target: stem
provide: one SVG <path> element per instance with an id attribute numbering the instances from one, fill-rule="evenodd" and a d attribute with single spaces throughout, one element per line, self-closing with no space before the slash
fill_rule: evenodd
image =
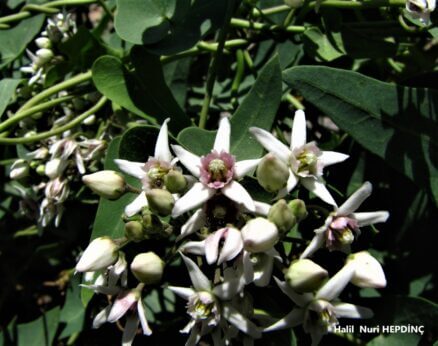
<path id="1" fill-rule="evenodd" d="M 245 69 L 244 52 L 240 49 L 236 51 L 236 73 L 231 88 L 232 99 L 232 103 L 237 103 L 237 98 L 238 90 L 244 75 Z"/>
<path id="2" fill-rule="evenodd" d="M 221 60 L 222 52 L 225 46 L 225 42 L 227 34 L 228 29 L 235 5 L 235 0 L 228 0 L 226 14 L 224 24 L 219 33 L 218 42 L 218 48 L 211 61 L 208 74 L 206 86 L 206 92 L 203 104 L 200 115 L 199 126 L 201 128 L 205 128 L 209 108 L 213 92 L 214 82 L 215 84 L 217 66 L 219 65 Z"/>
<path id="3" fill-rule="evenodd" d="M 280 6 L 276 6 L 269 8 L 268 8 L 261 10 L 256 8 L 254 9 L 252 14 L 254 17 L 258 17 L 263 16 L 274 14 L 285 12 L 291 9 L 290 8 L 290 7 L 286 5 L 278 5 Z"/>
<path id="4" fill-rule="evenodd" d="M 75 119 L 64 125 L 53 129 L 49 131 L 44 132 L 31 136 L 27 137 L 13 138 L 0 138 L 0 144 L 6 144 L 8 145 L 13 144 L 17 144 L 30 143 L 51 137 L 62 133 L 78 125 L 85 119 L 89 116 L 95 113 L 103 107 L 107 100 L 107 97 L 101 97 L 99 101 L 92 107 L 88 110 L 77 117 Z"/>
<path id="5" fill-rule="evenodd" d="M 129 184 L 126 184 L 125 187 L 125 191 L 131 193 L 139 194 L 143 192 L 142 190 L 135 187 Z"/>
<path id="6" fill-rule="evenodd" d="M 320 7 L 331 7 L 349 9 L 375 8 L 376 7 L 404 7 L 407 1 L 403 0 L 375 0 L 359 2 L 354 1 L 336 0 L 327 0 L 320 3 Z M 317 2 L 313 1 L 308 4 L 309 8 L 314 8 Z"/>
<path id="7" fill-rule="evenodd" d="M 284 96 L 284 100 L 288 102 L 293 105 L 296 109 L 299 109 L 304 110 L 305 108 L 304 106 L 299 100 L 289 93 Z"/>
<path id="8" fill-rule="evenodd" d="M 305 32 L 306 28 L 305 26 L 295 26 L 293 25 L 284 27 L 277 25 L 273 25 L 265 23 L 251 22 L 250 21 L 238 18 L 232 18 L 230 22 L 231 26 L 239 28 L 250 29 L 258 31 L 285 31 L 289 33 L 301 33 Z"/>

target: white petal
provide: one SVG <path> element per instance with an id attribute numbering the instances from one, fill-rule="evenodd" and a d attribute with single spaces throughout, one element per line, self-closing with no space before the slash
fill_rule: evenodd
<path id="1" fill-rule="evenodd" d="M 191 173 L 193 175 L 196 177 L 200 177 L 200 168 L 201 164 L 200 157 L 188 151 L 182 147 L 178 145 L 172 145 L 171 147 L 178 158 L 181 162 Z"/>
<path id="2" fill-rule="evenodd" d="M 359 227 L 365 226 L 377 223 L 381 223 L 386 222 L 389 216 L 389 212 L 385 211 L 377 211 L 375 212 L 365 212 L 353 213 L 353 216 L 358 222 Z"/>
<path id="3" fill-rule="evenodd" d="M 283 293 L 289 297 L 295 304 L 301 307 L 305 306 L 308 303 L 313 299 L 313 295 L 310 293 L 299 294 L 297 293 L 285 282 L 280 281 L 278 278 L 274 277 L 274 279 L 276 283 Z"/>
<path id="4" fill-rule="evenodd" d="M 118 320 L 138 301 L 139 297 L 133 291 L 128 291 L 123 293 L 119 294 L 112 306 L 111 310 L 108 316 L 108 322 L 112 323 Z"/>
<path id="5" fill-rule="evenodd" d="M 300 181 L 304 187 L 313 193 L 322 200 L 327 203 L 331 205 L 336 207 L 337 205 L 335 201 L 328 190 L 323 182 L 310 177 L 308 178 L 301 178 Z"/>
<path id="6" fill-rule="evenodd" d="M 267 203 L 257 201 L 253 201 L 254 203 L 255 209 L 255 213 L 259 215 L 266 216 L 267 216 L 271 207 L 271 205 Z"/>
<path id="7" fill-rule="evenodd" d="M 327 301 L 330 301 L 338 297 L 343 290 L 353 277 L 355 270 L 355 266 L 347 264 L 327 282 L 320 288 L 316 294 L 316 299 L 323 299 Z"/>
<path id="8" fill-rule="evenodd" d="M 126 216 L 130 217 L 141 211 L 144 207 L 148 206 L 148 202 L 146 196 L 144 192 L 141 192 L 132 202 L 125 207 L 125 212 Z"/>
<path id="9" fill-rule="evenodd" d="M 254 278 L 254 270 L 253 265 L 251 261 L 251 255 L 248 251 L 244 251 L 243 253 L 242 262 L 243 270 L 243 274 L 245 281 L 246 285 L 252 282 Z"/>
<path id="10" fill-rule="evenodd" d="M 311 241 L 302 254 L 301 253 L 300 259 L 303 259 L 309 257 L 320 248 L 323 247 L 325 234 L 323 233 L 317 233 L 312 239 Z"/>
<path id="11" fill-rule="evenodd" d="M 141 299 L 140 298 L 137 304 L 137 309 L 138 317 L 140 321 L 144 335 L 151 335 L 152 333 L 152 331 L 149 326 L 147 320 L 143 303 Z"/>
<path id="12" fill-rule="evenodd" d="M 273 257 L 269 257 L 264 260 L 263 265 L 259 269 L 254 272 L 254 279 L 253 281 L 256 286 L 260 287 L 264 287 L 268 285 L 270 281 L 272 273 L 273 268 L 274 258 Z"/>
<path id="13" fill-rule="evenodd" d="M 102 325 L 107 322 L 108 318 L 108 316 L 112 307 L 111 305 L 108 305 L 105 309 L 99 312 L 95 317 L 92 324 L 93 328 L 98 328 Z"/>
<path id="14" fill-rule="evenodd" d="M 290 146 L 291 150 L 298 148 L 306 144 L 306 120 L 304 111 L 300 110 L 297 110 L 294 117 L 292 129 L 291 140 L 291 144 Z"/>
<path id="15" fill-rule="evenodd" d="M 181 234 L 177 237 L 176 241 L 178 241 L 187 236 L 201 229 L 205 223 L 206 221 L 206 217 L 205 213 L 202 209 L 198 209 L 187 221 L 181 228 Z"/>
<path id="16" fill-rule="evenodd" d="M 159 160 L 167 162 L 171 162 L 173 157 L 170 151 L 168 137 L 168 127 L 167 123 L 168 123 L 170 119 L 168 117 L 163 123 L 160 129 L 155 146 L 154 157 Z"/>
<path id="17" fill-rule="evenodd" d="M 133 162 L 126 160 L 119 159 L 115 159 L 114 161 L 122 172 L 137 178 L 141 180 L 142 179 L 146 176 L 146 173 L 144 169 L 143 169 L 145 164 L 143 163 L 137 162 Z"/>
<path id="18" fill-rule="evenodd" d="M 196 293 L 195 292 L 192 288 L 181 287 L 175 286 L 168 286 L 167 288 L 173 292 L 177 295 L 186 300 L 188 300 L 190 296 L 191 296 Z"/>
<path id="19" fill-rule="evenodd" d="M 137 316 L 133 315 L 131 315 L 127 318 L 122 337 L 122 346 L 131 346 L 134 339 L 137 331 L 138 323 L 139 322 Z"/>
<path id="20" fill-rule="evenodd" d="M 226 228 L 222 228 L 210 235 L 205 239 L 205 252 L 207 263 L 211 265 L 212 264 L 216 262 L 218 258 L 219 247 L 220 239 L 221 241 L 223 235 L 227 230 Z"/>
<path id="21" fill-rule="evenodd" d="M 240 179 L 257 167 L 257 166 L 261 160 L 262 159 L 253 159 L 249 160 L 245 160 L 241 161 L 235 163 L 234 170 L 234 176 L 236 179 Z"/>
<path id="22" fill-rule="evenodd" d="M 205 276 L 199 268 L 192 260 L 181 253 L 180 254 L 184 261 L 187 267 L 193 286 L 196 291 L 210 291 L 211 287 L 211 284 L 207 277 Z"/>
<path id="23" fill-rule="evenodd" d="M 235 202 L 244 206 L 248 211 L 253 212 L 255 211 L 255 207 L 254 202 L 252 198 L 242 185 L 236 181 L 232 181 L 221 189 L 222 193 L 227 197 Z"/>
<path id="24" fill-rule="evenodd" d="M 281 142 L 270 133 L 267 131 L 260 128 L 255 127 L 251 127 L 249 130 L 251 134 L 253 134 L 259 143 L 269 152 L 271 152 L 285 163 L 288 163 L 291 152 L 288 147 Z"/>
<path id="25" fill-rule="evenodd" d="M 293 309 L 291 312 L 281 319 L 272 325 L 268 327 L 263 330 L 264 332 L 268 332 L 276 330 L 278 330 L 295 327 L 296 326 L 302 324 L 304 319 L 304 309 Z"/>
<path id="26" fill-rule="evenodd" d="M 369 318 L 373 317 L 373 313 L 370 309 L 363 307 L 347 303 L 339 303 L 333 305 L 335 313 L 337 317 L 341 317 L 357 319 L 364 318 Z"/>
<path id="27" fill-rule="evenodd" d="M 198 255 L 205 255 L 206 249 L 205 250 L 206 245 L 206 241 L 204 240 L 202 241 L 190 241 L 186 243 L 179 248 L 179 250 L 185 253 L 188 253 Z"/>
<path id="28" fill-rule="evenodd" d="M 322 166 L 327 166 L 341 162 L 345 161 L 350 156 L 345 154 L 331 151 L 323 151 L 319 157 L 318 156 L 318 161 L 319 161 L 324 165 Z"/>
<path id="29" fill-rule="evenodd" d="M 297 185 L 298 181 L 299 181 L 297 176 L 289 169 L 289 176 L 287 182 L 286 187 L 285 187 L 279 191 L 276 197 L 276 199 L 279 199 L 285 197 L 288 193 L 292 191 L 295 186 Z"/>
<path id="30" fill-rule="evenodd" d="M 234 308 L 228 304 L 224 304 L 223 309 L 223 314 L 226 320 L 243 332 L 255 338 L 261 338 L 261 331 L 254 323 L 250 321 Z"/>
<path id="31" fill-rule="evenodd" d="M 219 256 L 218 263 L 219 265 L 226 261 L 228 261 L 234 258 L 242 251 L 243 247 L 243 242 L 241 234 L 239 230 L 230 227 L 227 230 L 226 236 L 222 248 L 221 252 Z"/>
<path id="32" fill-rule="evenodd" d="M 231 299 L 238 293 L 242 290 L 245 284 L 245 282 L 243 278 L 236 278 L 229 280 L 222 283 L 214 287 L 213 292 L 214 294 L 222 300 L 229 300 Z"/>
<path id="33" fill-rule="evenodd" d="M 212 197 L 216 192 L 215 190 L 207 187 L 202 184 L 203 183 L 197 182 L 199 183 L 195 183 L 191 189 L 175 203 L 172 213 L 172 217 L 175 218 L 188 211 L 197 207 Z"/>
<path id="34" fill-rule="evenodd" d="M 372 191 L 372 183 L 366 182 L 357 190 L 341 205 L 337 211 L 337 215 L 347 215 L 351 214 L 358 209 L 360 205 L 364 202 L 364 200 L 370 196 Z"/>
<path id="35" fill-rule="evenodd" d="M 219 127 L 216 136 L 213 149 L 220 153 L 222 151 L 229 153 L 230 149 L 230 141 L 231 129 L 230 122 L 228 118 L 229 117 L 223 116 L 225 117 L 222 117 L 219 123 Z"/>

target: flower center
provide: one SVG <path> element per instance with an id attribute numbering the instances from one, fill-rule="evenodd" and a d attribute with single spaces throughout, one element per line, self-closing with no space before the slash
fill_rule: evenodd
<path id="1" fill-rule="evenodd" d="M 356 235 L 358 235 L 360 231 L 356 220 L 352 218 L 341 216 L 343 217 L 335 217 L 330 224 L 329 229 L 327 233 L 327 246 L 332 249 L 337 249 L 350 244 L 354 241 Z"/>
<path id="2" fill-rule="evenodd" d="M 143 185 L 146 190 L 151 189 L 158 188 L 162 188 L 164 184 L 164 178 L 166 174 L 168 174 L 172 167 L 169 163 L 155 159 L 156 158 L 149 158 L 145 165 L 143 169 L 146 171 L 146 175 L 142 181 Z"/>
<path id="3" fill-rule="evenodd" d="M 214 297 L 210 293 L 206 292 L 198 292 L 189 298 L 188 307 L 188 313 L 196 320 L 204 320 L 214 316 L 217 310 Z"/>
<path id="4" fill-rule="evenodd" d="M 222 181 L 226 178 L 226 174 L 228 170 L 224 162 L 220 159 L 214 159 L 209 163 L 208 168 L 209 171 L 213 180 L 218 180 Z"/>
<path id="5" fill-rule="evenodd" d="M 220 153 L 213 151 L 211 153 L 201 158 L 201 174 L 200 181 L 204 184 L 211 188 L 218 189 L 223 187 L 232 180 L 234 173 L 234 165 L 235 161 L 233 156 L 228 153 L 223 151 Z"/>
<path id="6" fill-rule="evenodd" d="M 312 152 L 310 152 L 305 150 L 301 152 L 301 153 L 297 158 L 299 162 L 298 172 L 301 173 L 309 173 L 315 171 L 315 167 L 317 162 L 317 156 Z"/>
<path id="7" fill-rule="evenodd" d="M 294 172 L 299 175 L 305 177 L 311 176 L 318 177 L 322 175 L 322 171 L 323 167 L 319 159 L 321 152 L 314 142 L 310 142 L 301 147 L 295 149 L 291 158 L 291 165 Z"/>

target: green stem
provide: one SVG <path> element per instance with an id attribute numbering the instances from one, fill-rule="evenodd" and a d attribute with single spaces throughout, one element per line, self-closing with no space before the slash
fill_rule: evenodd
<path id="1" fill-rule="evenodd" d="M 304 110 L 305 108 L 304 106 L 299 100 L 289 93 L 288 93 L 284 96 L 284 100 L 288 102 L 293 105 L 296 109 L 299 109 Z"/>
<path id="2" fill-rule="evenodd" d="M 224 24 L 219 33 L 218 42 L 218 48 L 213 57 L 210 64 L 209 71 L 207 79 L 206 88 L 206 92 L 203 104 L 200 115 L 199 126 L 201 128 L 205 128 L 207 120 L 208 111 L 212 97 L 216 76 L 217 68 L 220 64 L 221 59 L 223 50 L 225 46 L 225 42 L 228 30 L 235 5 L 235 0 L 227 0 L 227 7 L 225 19 Z"/>
<path id="3" fill-rule="evenodd" d="M 236 51 L 236 72 L 231 88 L 232 99 L 232 103 L 237 103 L 237 96 L 239 87 L 243 78 L 244 73 L 245 69 L 244 52 L 240 49 Z"/>
<path id="4" fill-rule="evenodd" d="M 0 138 L 0 144 L 4 144 L 9 145 L 29 143 L 42 140 L 62 133 L 82 123 L 82 121 L 102 108 L 107 101 L 107 97 L 101 97 L 99 101 L 95 105 L 85 112 L 78 116 L 73 120 L 66 124 L 55 128 L 51 130 L 27 137 L 13 138 Z"/>
<path id="5" fill-rule="evenodd" d="M 275 7 L 267 8 L 262 10 L 255 8 L 253 11 L 252 15 L 255 17 L 265 16 L 280 13 L 285 12 L 290 10 L 290 7 L 286 5 L 280 5 Z"/>
<path id="6" fill-rule="evenodd" d="M 306 28 L 305 26 L 296 26 L 292 25 L 284 27 L 277 25 L 273 25 L 265 23 L 253 22 L 246 20 L 238 18 L 231 18 L 231 26 L 239 28 L 250 29 L 258 31 L 285 31 L 289 33 L 301 33 L 305 32 Z"/>
<path id="7" fill-rule="evenodd" d="M 404 7 L 407 1 L 403 0 L 375 0 L 358 2 L 354 1 L 336 0 L 328 0 L 320 2 L 320 7 L 331 7 L 349 9 L 361 9 L 365 8 L 386 7 Z M 309 3 L 309 8 L 314 8 L 317 2 L 313 1 Z"/>

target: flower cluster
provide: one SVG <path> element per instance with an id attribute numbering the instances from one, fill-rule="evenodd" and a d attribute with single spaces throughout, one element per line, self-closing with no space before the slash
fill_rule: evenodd
<path id="1" fill-rule="evenodd" d="M 166 287 L 187 301 L 188 325 L 180 331 L 189 334 L 187 345 L 194 345 L 209 334 L 217 345 L 226 345 L 236 339 L 246 342 L 262 337 L 262 333 L 302 325 L 315 344 L 338 323 L 339 318 L 370 318 L 372 310 L 337 300 L 343 290 L 350 283 L 359 287 L 381 288 L 386 286 L 386 279 L 380 263 L 366 251 L 349 255 L 344 266 L 328 280 L 329 272 L 308 258 L 324 246 L 330 251 L 339 250 L 349 254 L 353 243 L 360 234 L 360 227 L 386 221 L 389 215 L 387 211 L 367 212 L 355 212 L 371 193 L 371 184 L 367 182 L 339 207 L 327 188 L 323 176 L 324 167 L 347 160 L 348 155 L 319 149 L 316 143 L 306 141 L 306 119 L 303 111 L 296 111 L 290 146 L 284 144 L 267 131 L 259 128 L 250 128 L 250 132 L 268 152 L 265 157 L 237 161 L 230 151 L 231 124 L 227 117 L 221 117 L 213 148 L 202 156 L 197 156 L 179 145 L 169 146 L 167 120 L 162 125 L 156 142 L 154 155 L 145 163 L 117 159 L 116 163 L 122 172 L 137 178 L 139 188 L 128 185 L 119 172 L 103 171 L 84 176 L 83 182 L 102 197 L 116 199 L 126 193 L 134 192 L 138 195 L 125 208 L 125 236 L 118 239 L 100 238 L 93 240 L 79 260 L 76 269 L 81 272 L 92 272 L 93 283 L 86 287 L 113 296 L 112 303 L 95 317 L 94 327 L 106 322 L 114 322 L 129 311 L 124 332 L 123 344 L 132 342 L 139 320 L 144 334 L 151 334 L 145 318 L 141 298 L 147 291 L 146 286 L 160 283 L 165 265 L 178 253 L 186 265 L 191 281 L 191 287 L 172 286 Z M 334 208 L 333 212 L 328 211 L 324 225 L 314 231 L 315 235 L 306 247 L 297 246 L 298 252 L 284 253 L 282 242 L 290 241 L 288 236 L 310 213 L 304 201 L 299 199 L 286 200 L 299 183 L 324 202 Z M 289 314 L 277 321 L 257 316 L 248 286 L 268 286 L 274 283 L 297 305 Z M 129 267 L 137 282 L 132 289 L 126 279 L 127 263 L 120 250 L 121 246 L 151 238 L 173 243 L 165 264 L 155 253 L 136 254 Z M 276 196 L 272 205 L 254 199 L 241 180 L 255 171 L 261 186 Z M 200 263 L 205 259 L 205 267 L 214 269 L 214 276 L 210 280 L 188 254 L 197 256 Z M 285 282 L 275 277 L 276 267 L 285 269 Z"/>

